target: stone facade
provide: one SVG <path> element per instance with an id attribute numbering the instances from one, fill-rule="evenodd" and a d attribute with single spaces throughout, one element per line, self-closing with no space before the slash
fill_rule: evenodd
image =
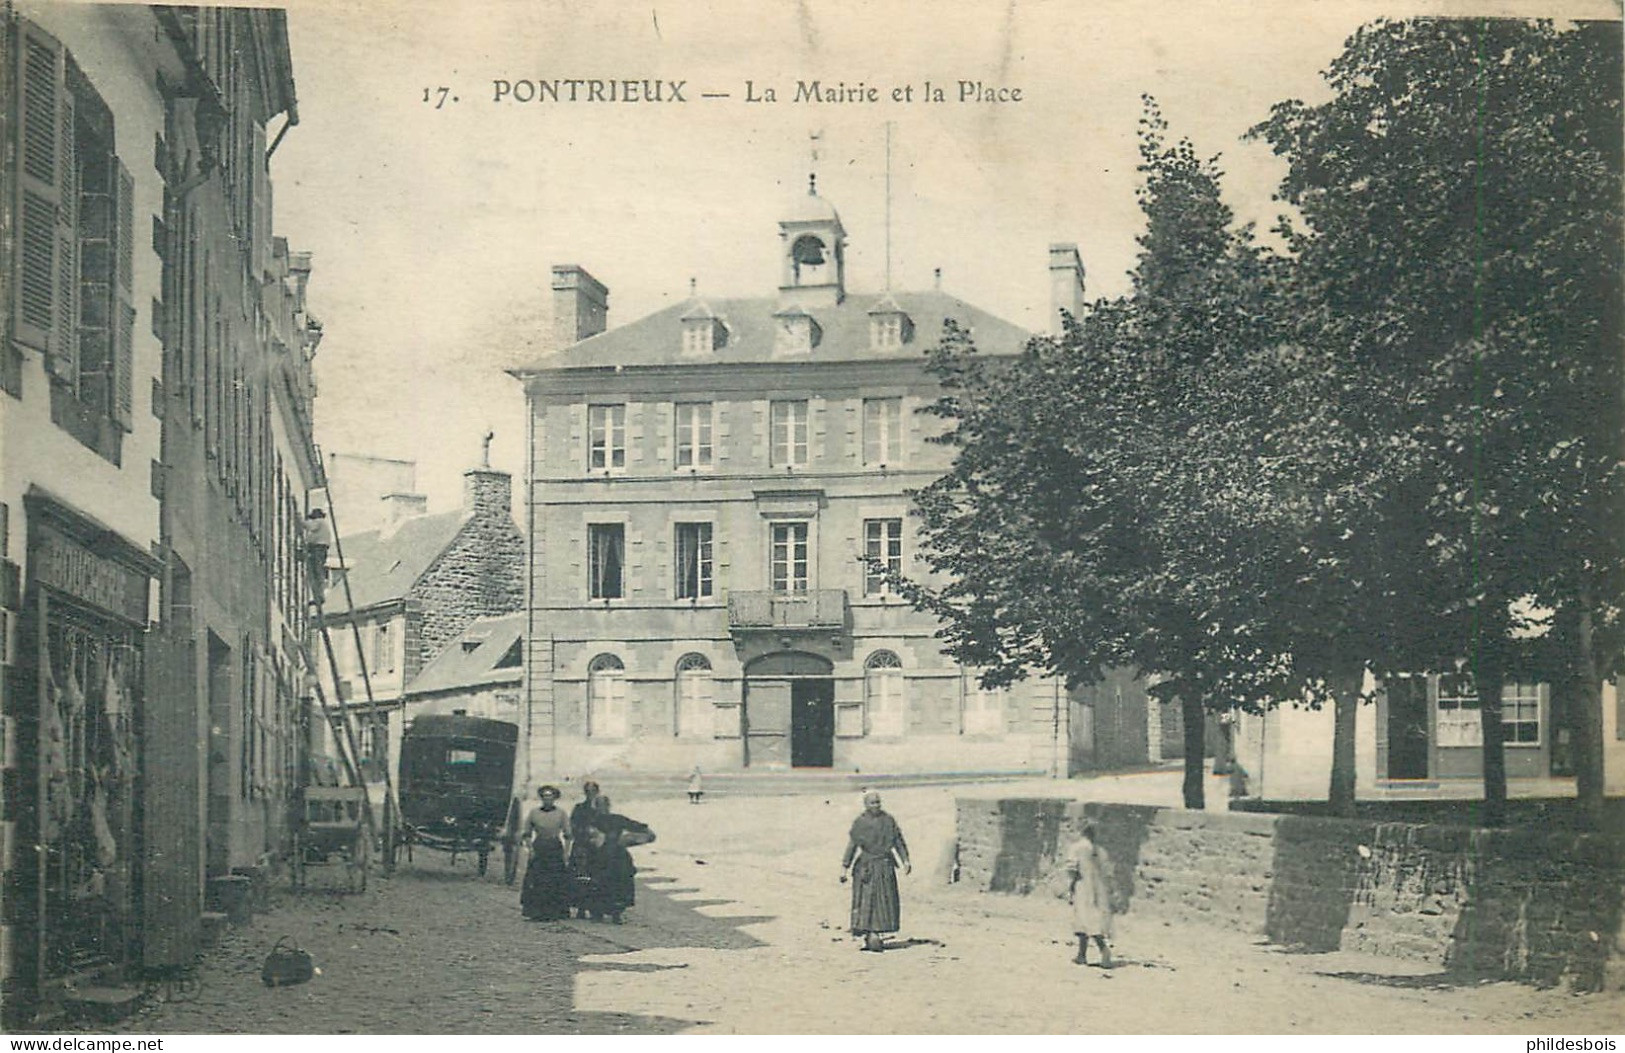
<path id="1" fill-rule="evenodd" d="M 195 961 L 211 889 L 273 866 L 288 842 L 290 803 L 301 780 L 301 647 L 306 607 L 298 525 L 317 470 L 310 441 L 311 358 L 321 331 L 304 308 L 311 259 L 274 235 L 267 129 L 297 123 L 284 14 L 268 10 L 24 2 L 0 8 L 0 138 L 9 146 L 0 176 L 0 232 L 7 259 L 0 266 L 0 561 L 0 697 L 6 746 L 0 970 L 6 1023 L 53 1016 L 93 986 Z M 23 155 L 19 143 L 52 144 L 42 126 L 62 130 L 55 149 Z M 53 727 L 74 728 L 63 751 L 37 733 Z"/>
<path id="2" fill-rule="evenodd" d="M 1565 980 L 1582 990 L 1616 985 L 1625 951 L 1625 884 L 1625 837 L 1541 830 L 1495 831 L 1429 824 L 1391 823 L 1283 815 L 1211 813 L 1045 799 L 960 800 L 957 821 L 959 879 L 985 891 L 1041 894 L 1056 868 L 1056 858 L 1086 817 L 1097 824 L 1099 842 L 1113 858 L 1115 884 L 1131 909 L 1172 921 L 1216 925 L 1264 936 L 1272 943 L 1312 952 L 1352 950 L 1428 963 L 1451 975 L 1553 984 Z"/>
<path id="3" fill-rule="evenodd" d="M 809 195 L 794 202 L 779 224 L 784 254 L 779 295 L 687 301 L 621 327 L 603 330 L 609 292 L 577 266 L 554 268 L 561 350 L 514 374 L 525 381 L 531 420 L 527 488 L 533 532 L 528 565 L 536 635 L 527 644 L 528 782 L 596 772 L 664 773 L 804 768 L 847 772 L 1065 772 L 1071 705 L 1059 683 L 1035 678 L 1002 691 L 981 691 L 975 675 L 940 652 L 935 618 L 916 611 L 870 573 L 865 557 L 878 555 L 910 577 L 922 574 L 908 495 L 945 470 L 953 450 L 931 441 L 941 422 L 921 412 L 939 393 L 923 362 L 949 317 L 974 328 L 979 351 L 993 357 L 1019 352 L 1029 334 L 941 291 L 853 295 L 846 290 L 840 218 L 824 199 Z"/>
<path id="4" fill-rule="evenodd" d="M 471 513 L 468 521 L 451 544 L 416 581 L 406 595 L 408 610 L 416 612 L 417 618 L 408 617 L 408 649 L 406 675 L 408 682 L 475 618 L 520 611 L 523 607 L 525 543 L 511 515 L 511 478 L 507 473 L 477 469 L 465 473 L 465 508 Z"/>

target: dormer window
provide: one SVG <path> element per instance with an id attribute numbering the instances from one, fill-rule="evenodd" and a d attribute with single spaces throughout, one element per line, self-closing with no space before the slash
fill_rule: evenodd
<path id="1" fill-rule="evenodd" d="M 774 350 L 776 354 L 807 354 L 821 342 L 822 328 L 812 315 L 798 308 L 775 313 L 776 330 Z"/>
<path id="2" fill-rule="evenodd" d="M 726 345 L 728 334 L 727 325 L 707 305 L 701 303 L 682 317 L 683 335 L 682 353 L 686 355 L 707 355 Z"/>
<path id="3" fill-rule="evenodd" d="M 869 312 L 870 324 L 871 350 L 895 350 L 913 341 L 914 330 L 912 320 L 891 297 L 887 296 Z"/>
<path id="4" fill-rule="evenodd" d="M 685 322 L 683 350 L 684 354 L 704 354 L 712 352 L 721 345 L 720 335 L 722 331 L 712 319 Z"/>

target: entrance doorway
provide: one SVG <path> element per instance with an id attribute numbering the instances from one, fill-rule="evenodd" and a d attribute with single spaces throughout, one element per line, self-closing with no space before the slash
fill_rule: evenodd
<path id="1" fill-rule="evenodd" d="M 233 712 L 233 650 L 211 630 L 207 634 L 207 686 L 210 724 L 207 778 L 207 798 L 206 867 L 208 876 L 216 877 L 228 874 L 230 865 L 230 814 L 232 786 L 229 762 L 233 752 L 230 747 Z"/>
<path id="2" fill-rule="evenodd" d="M 745 765 L 752 768 L 827 767 L 833 766 L 834 722 L 833 663 L 819 656 L 802 652 L 782 652 L 757 658 L 746 666 L 744 692 Z"/>
<path id="3" fill-rule="evenodd" d="M 1411 676 L 1391 678 L 1387 685 L 1387 746 L 1388 752 L 1387 775 L 1389 779 L 1426 779 L 1429 774 L 1429 747 L 1426 678 Z"/>
<path id="4" fill-rule="evenodd" d="M 792 697 L 791 763 L 793 767 L 831 767 L 833 763 L 834 715 L 834 684 L 831 678 L 792 680 Z"/>

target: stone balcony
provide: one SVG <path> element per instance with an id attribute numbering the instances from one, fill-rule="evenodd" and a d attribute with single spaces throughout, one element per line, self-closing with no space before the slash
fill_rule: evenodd
<path id="1" fill-rule="evenodd" d="M 825 589 L 796 593 L 779 593 L 768 591 L 732 591 L 728 599 L 729 627 L 731 631 L 771 631 L 794 630 L 844 631 L 847 625 L 848 607 L 846 591 L 841 589 Z"/>

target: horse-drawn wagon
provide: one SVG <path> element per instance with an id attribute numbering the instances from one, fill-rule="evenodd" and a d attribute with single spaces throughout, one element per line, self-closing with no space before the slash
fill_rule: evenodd
<path id="1" fill-rule="evenodd" d="M 400 821 L 386 823 L 386 853 L 393 864 L 403 847 L 410 862 L 414 845 L 451 853 L 453 864 L 459 854 L 475 855 L 479 874 L 486 874 L 492 848 L 502 846 L 505 880 L 513 882 L 518 862 L 516 847 L 520 807 L 511 790 L 519 728 L 510 722 L 458 714 L 417 716 L 403 735 L 399 771 Z"/>

